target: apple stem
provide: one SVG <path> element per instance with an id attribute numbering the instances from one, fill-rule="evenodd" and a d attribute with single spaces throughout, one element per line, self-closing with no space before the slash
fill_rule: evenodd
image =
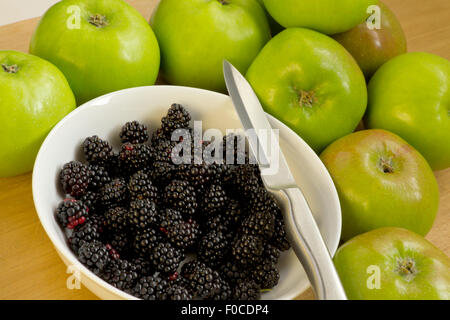
<path id="1" fill-rule="evenodd" d="M 397 271 L 403 276 L 405 276 L 409 281 L 409 278 L 413 277 L 417 272 L 415 265 L 415 261 L 411 258 L 406 258 L 404 259 L 398 259 L 398 267 Z"/>
<path id="2" fill-rule="evenodd" d="M 108 23 L 105 16 L 97 13 L 97 14 L 90 16 L 88 20 L 89 23 L 99 28 L 100 28 L 104 27 L 108 25 Z"/>
<path id="3" fill-rule="evenodd" d="M 379 165 L 381 169 L 384 173 L 394 173 L 394 169 L 392 163 L 392 159 L 390 158 L 388 159 L 382 158 L 380 159 L 380 163 Z"/>
<path id="4" fill-rule="evenodd" d="M 312 108 L 314 104 L 316 101 L 316 99 L 313 91 L 311 91 L 299 90 L 299 103 L 301 107 L 307 107 Z"/>
<path id="5" fill-rule="evenodd" d="M 2 64 L 2 67 L 5 72 L 13 74 L 17 73 L 19 68 L 18 68 L 17 64 L 11 65 Z"/>

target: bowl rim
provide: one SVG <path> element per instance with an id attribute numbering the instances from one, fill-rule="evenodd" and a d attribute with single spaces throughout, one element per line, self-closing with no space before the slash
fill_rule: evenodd
<path id="1" fill-rule="evenodd" d="M 213 91 L 193 87 L 169 85 L 155 85 L 151 86 L 143 86 L 128 88 L 108 93 L 86 102 L 79 106 L 64 117 L 52 128 L 45 138 L 39 149 L 33 166 L 32 177 L 32 195 L 36 213 L 42 226 L 56 251 L 65 264 L 69 262 L 71 266 L 75 266 L 80 273 L 80 279 L 82 283 L 84 276 L 94 283 L 98 284 L 118 297 L 130 300 L 139 300 L 138 298 L 119 289 L 108 283 L 85 266 L 74 256 L 67 254 L 70 249 L 57 238 L 50 229 L 50 225 L 44 222 L 44 210 L 40 210 L 37 199 L 37 172 L 42 157 L 42 153 L 46 150 L 50 140 L 60 128 L 73 117 L 87 109 L 96 107 L 96 103 L 110 97 L 118 95 L 127 92 L 131 92 L 137 90 L 156 90 L 162 88 L 171 90 L 176 89 L 195 91 L 200 94 L 211 94 L 221 96 L 221 98 L 231 99 L 228 95 Z M 328 170 L 313 149 L 297 134 L 289 127 L 281 121 L 270 114 L 266 113 L 270 120 L 275 122 L 279 127 L 283 127 L 290 136 L 295 136 L 296 142 L 302 144 L 304 148 L 314 155 L 319 160 L 317 164 L 326 176 L 322 177 L 327 180 L 332 190 L 333 198 L 328 200 L 333 203 L 339 213 L 341 213 L 341 208 L 336 187 Z M 333 257 L 339 245 L 342 228 L 342 215 L 338 214 L 336 223 L 338 232 L 330 237 L 330 247 L 327 247 Z M 307 290 L 310 284 L 306 283 L 300 294 Z M 92 292 L 88 286 L 84 283 L 88 289 Z"/>

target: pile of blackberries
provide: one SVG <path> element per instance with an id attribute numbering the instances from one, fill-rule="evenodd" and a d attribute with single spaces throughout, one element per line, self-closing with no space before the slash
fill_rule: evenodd
<path id="1" fill-rule="evenodd" d="M 72 161 L 64 165 L 60 173 L 60 180 L 66 198 L 56 208 L 56 217 L 59 223 L 67 232 L 69 245 L 80 261 L 101 278 L 120 289 L 142 299 L 258 299 L 262 289 L 271 289 L 278 283 L 279 273 L 276 266 L 281 252 L 290 247 L 286 236 L 281 212 L 272 195 L 264 188 L 258 167 L 250 163 L 248 154 L 236 147 L 242 137 L 233 134 L 223 138 L 224 159 L 245 158 L 245 164 L 222 164 L 197 161 L 192 164 L 174 164 L 172 158 L 174 147 L 182 141 L 172 141 L 172 132 L 177 129 L 189 129 L 190 115 L 181 105 L 174 104 L 162 119 L 161 126 L 150 137 L 147 126 L 136 121 L 126 123 L 121 129 L 120 136 L 122 143 L 120 150 L 115 151 L 110 143 L 96 136 L 87 137 L 81 145 L 87 162 Z M 205 149 L 209 142 L 191 143 Z M 188 157 L 194 157 L 194 147 Z"/>

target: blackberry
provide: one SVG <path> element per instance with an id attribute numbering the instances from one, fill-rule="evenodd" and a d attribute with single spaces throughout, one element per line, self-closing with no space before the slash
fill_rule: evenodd
<path id="1" fill-rule="evenodd" d="M 168 242 L 161 242 L 155 246 L 151 253 L 150 258 L 158 272 L 161 272 L 165 274 L 171 274 L 175 272 L 183 259 L 184 259 L 184 254 L 183 250 L 175 248 Z"/>
<path id="2" fill-rule="evenodd" d="M 269 241 L 271 244 L 282 251 L 284 251 L 288 250 L 291 246 L 285 230 L 284 220 L 281 211 L 279 211 L 279 212 L 276 216 L 276 218 L 274 224 L 274 232 L 272 237 Z"/>
<path id="3" fill-rule="evenodd" d="M 224 215 L 220 214 L 218 215 L 212 216 L 208 218 L 208 219 L 204 224 L 203 228 L 205 232 L 215 231 L 219 231 L 223 233 L 224 234 L 230 234 L 232 229 L 231 223 L 230 222 Z"/>
<path id="4" fill-rule="evenodd" d="M 260 180 L 254 173 L 254 169 L 249 165 L 237 165 L 231 172 L 229 176 L 225 177 L 224 183 L 227 188 L 225 189 L 237 198 L 241 198 L 243 197 L 247 199 L 251 198 L 254 194 L 258 192 L 261 186 Z"/>
<path id="5" fill-rule="evenodd" d="M 234 166 L 226 164 L 223 164 L 213 163 L 209 165 L 209 169 L 211 172 L 211 182 L 214 183 L 222 183 L 222 181 L 227 180 L 227 177 L 229 177 L 234 167 Z"/>
<path id="6" fill-rule="evenodd" d="M 232 225 L 238 225 L 241 221 L 244 216 L 244 211 L 238 201 L 233 199 L 228 199 L 227 203 L 224 210 L 223 215 L 229 222 Z"/>
<path id="7" fill-rule="evenodd" d="M 262 264 L 258 264 L 250 273 L 252 279 L 257 283 L 260 288 L 266 289 L 270 289 L 276 286 L 278 283 L 280 275 L 274 263 L 264 263 Z"/>
<path id="8" fill-rule="evenodd" d="M 151 140 L 151 145 L 153 146 L 159 142 L 159 141 L 163 140 L 167 140 L 167 138 L 165 134 L 163 129 L 162 128 L 158 128 L 157 130 L 152 133 Z"/>
<path id="9" fill-rule="evenodd" d="M 248 208 L 250 212 L 257 211 L 268 211 L 272 212 L 276 215 L 281 214 L 281 211 L 275 199 L 275 197 L 264 188 L 260 188 L 249 198 Z"/>
<path id="10" fill-rule="evenodd" d="M 178 180 L 174 180 L 166 186 L 165 191 L 165 199 L 167 207 L 178 210 L 187 217 L 193 216 L 197 208 L 197 204 L 196 195 L 195 189 L 186 181 Z"/>
<path id="11" fill-rule="evenodd" d="M 121 150 L 119 154 L 119 158 L 120 166 L 123 171 L 128 174 L 132 174 L 140 170 L 147 169 L 150 167 L 151 161 L 151 150 L 149 146 L 145 144 L 136 144 L 126 143 L 122 145 Z"/>
<path id="12" fill-rule="evenodd" d="M 101 209 L 101 205 L 100 201 L 99 196 L 100 195 L 95 192 L 91 191 L 87 191 L 84 195 L 79 198 L 79 200 L 83 202 L 88 209 L 91 216 L 92 215 L 100 213 Z"/>
<path id="13" fill-rule="evenodd" d="M 237 262 L 238 262 L 243 266 L 249 266 L 254 265 L 260 262 L 262 257 L 264 246 L 263 238 L 258 237 L 253 235 L 249 235 L 243 234 L 236 237 L 232 245 L 232 253 Z"/>
<path id="14" fill-rule="evenodd" d="M 169 229 L 173 227 L 175 225 L 179 224 L 183 222 L 183 218 L 181 213 L 178 211 L 173 209 L 167 208 L 162 213 L 160 223 L 160 230 L 167 235 Z"/>
<path id="15" fill-rule="evenodd" d="M 184 273 L 182 269 L 182 275 L 187 280 L 187 284 L 188 288 L 193 294 L 194 298 L 200 298 L 207 299 L 212 297 L 219 293 L 221 286 L 219 273 L 206 266 L 205 264 L 200 262 L 196 260 L 194 260 L 182 266 L 184 267 Z"/>
<path id="16" fill-rule="evenodd" d="M 174 224 L 167 229 L 167 236 L 170 242 L 174 245 L 179 248 L 187 249 L 193 247 L 196 243 L 200 233 L 200 228 L 198 224 L 194 220 L 190 219 L 189 221 Z"/>
<path id="17" fill-rule="evenodd" d="M 122 207 L 114 207 L 112 208 L 111 208 L 105 212 L 105 220 L 107 228 L 110 233 L 126 233 L 128 229 L 128 223 L 127 219 L 128 213 L 126 209 Z"/>
<path id="18" fill-rule="evenodd" d="M 241 232 L 258 236 L 263 237 L 267 239 L 271 238 L 274 233 L 275 225 L 275 216 L 273 212 L 269 211 L 257 211 L 253 212 L 243 220 L 241 227 Z"/>
<path id="19" fill-rule="evenodd" d="M 120 257 L 130 257 L 130 250 L 132 243 L 131 243 L 129 234 L 124 232 L 113 232 L 115 233 L 110 233 L 108 238 L 109 242 L 109 244 L 114 251 L 114 254 L 116 254 Z"/>
<path id="20" fill-rule="evenodd" d="M 71 235 L 68 240 L 70 246 L 74 253 L 78 253 L 79 248 L 86 243 L 90 243 L 94 240 L 100 240 L 100 233 L 98 225 L 93 221 L 88 221 L 84 224 L 76 227 Z"/>
<path id="21" fill-rule="evenodd" d="M 172 104 L 168 111 L 167 115 L 161 119 L 162 126 L 161 127 L 166 135 L 166 136 L 170 137 L 170 136 L 174 130 L 182 128 L 188 128 L 191 117 L 184 107 L 179 104 Z"/>
<path id="22" fill-rule="evenodd" d="M 221 185 L 217 184 L 212 184 L 206 191 L 203 195 L 203 200 L 202 198 L 201 205 L 202 213 L 207 216 L 211 216 L 215 215 L 223 210 L 227 201 L 227 197 Z"/>
<path id="23" fill-rule="evenodd" d="M 178 175 L 180 179 L 186 181 L 197 190 L 201 192 L 208 186 L 211 178 L 211 171 L 209 168 L 209 166 L 204 163 L 200 164 L 183 164 L 179 166 Z"/>
<path id="24" fill-rule="evenodd" d="M 199 259 L 204 262 L 211 266 L 215 266 L 222 262 L 224 257 L 229 249 L 229 244 L 225 236 L 222 232 L 213 230 L 203 236 L 199 243 L 198 254 Z"/>
<path id="25" fill-rule="evenodd" d="M 163 237 L 161 233 L 157 230 L 149 228 L 145 230 L 138 230 L 135 236 L 133 246 L 134 252 L 139 256 L 148 258 L 153 251 L 156 246 L 163 241 Z"/>
<path id="26" fill-rule="evenodd" d="M 222 275 L 224 279 L 228 280 L 229 283 L 234 284 L 238 283 L 238 282 L 246 280 L 249 276 L 248 269 L 243 268 L 236 264 L 235 262 L 231 260 L 232 261 L 227 261 L 223 264 L 220 266 L 219 271 L 221 275 Z"/>
<path id="27" fill-rule="evenodd" d="M 136 229 L 146 229 L 151 226 L 158 226 L 159 218 L 158 212 L 156 208 L 156 204 L 148 199 L 144 199 L 142 200 L 138 199 L 131 202 L 128 211 L 127 218 L 129 225 Z"/>
<path id="28" fill-rule="evenodd" d="M 263 254 L 264 260 L 268 263 L 270 263 L 277 264 L 281 254 L 281 250 L 278 248 L 270 244 L 266 244 Z"/>
<path id="29" fill-rule="evenodd" d="M 218 283 L 218 290 L 215 294 L 210 297 L 210 299 L 215 300 L 227 300 L 231 299 L 233 294 L 232 289 L 229 283 L 222 278 L 219 278 Z"/>
<path id="30" fill-rule="evenodd" d="M 101 275 L 102 279 L 103 279 L 115 287 L 121 290 L 128 290 L 134 287 L 140 275 L 137 269 L 133 264 L 126 260 L 117 259 L 115 260 L 111 260 L 110 264 L 104 270 Z"/>
<path id="31" fill-rule="evenodd" d="M 132 263 L 135 268 L 136 272 L 138 272 L 139 275 L 144 276 L 150 275 L 154 273 L 154 269 L 153 266 L 148 260 L 141 257 L 139 257 L 132 260 Z"/>
<path id="32" fill-rule="evenodd" d="M 72 229 L 79 225 L 85 223 L 88 216 L 89 209 L 86 207 L 82 201 L 73 199 L 66 199 L 61 201 L 56 211 L 56 215 L 57 219 L 61 226 L 66 227 L 64 228 Z"/>
<path id="33" fill-rule="evenodd" d="M 105 207 L 110 207 L 123 204 L 128 200 L 129 194 L 127 184 L 123 178 L 117 178 L 112 181 L 104 186 L 101 190 L 100 195 L 100 199 Z"/>
<path id="34" fill-rule="evenodd" d="M 130 292 L 130 293 L 138 298 L 145 300 L 166 300 L 168 297 L 167 290 L 168 292 L 169 285 L 168 281 L 159 276 L 147 276 L 140 278 L 135 286 Z"/>
<path id="35" fill-rule="evenodd" d="M 153 181 L 160 186 L 164 186 L 174 179 L 175 175 L 177 172 L 177 166 L 169 162 L 163 161 L 157 161 L 152 163 L 152 165 L 150 169 L 149 173 L 148 173 L 152 181 Z"/>
<path id="36" fill-rule="evenodd" d="M 142 124 L 137 121 L 130 121 L 132 122 L 127 122 L 122 128 L 120 134 L 120 138 L 122 143 L 126 143 L 129 142 L 133 144 L 141 144 L 147 142 L 149 138 L 148 128 L 146 125 Z"/>
<path id="37" fill-rule="evenodd" d="M 248 280 L 250 281 L 243 281 L 236 284 L 236 285 L 233 289 L 233 299 L 238 300 L 257 300 L 260 298 L 261 294 L 260 292 L 260 288 L 256 282 L 252 280 Z"/>
<path id="38" fill-rule="evenodd" d="M 131 200 L 143 199 L 147 199 L 157 203 L 159 198 L 158 194 L 158 190 L 156 186 L 154 186 L 148 174 L 143 171 L 139 171 L 131 176 L 128 184 L 128 188 L 130 193 Z"/>
<path id="39" fill-rule="evenodd" d="M 168 290 L 168 299 L 171 300 L 192 300 L 193 297 L 191 292 L 182 284 L 181 283 L 177 283 L 175 284 L 170 286 Z"/>
<path id="40" fill-rule="evenodd" d="M 68 194 L 74 197 L 79 197 L 83 195 L 87 191 L 91 178 L 90 172 L 88 167 L 80 162 L 76 161 L 72 161 L 65 164 L 60 172 L 60 181 L 63 188 L 65 194 Z"/>
<path id="41" fill-rule="evenodd" d="M 109 175 L 108 171 L 103 167 L 95 165 L 89 165 L 90 176 L 91 178 L 89 186 L 89 190 L 96 191 L 100 190 L 104 185 L 110 182 L 111 182 L 111 178 Z"/>
<path id="42" fill-rule="evenodd" d="M 163 162 L 172 163 L 173 165 L 172 157 L 174 150 L 173 150 L 177 143 L 167 139 L 160 139 L 151 146 L 151 157 L 152 161 L 157 162 Z"/>
<path id="43" fill-rule="evenodd" d="M 106 268 L 110 261 L 109 253 L 105 245 L 99 241 L 95 240 L 84 244 L 79 248 L 78 253 L 78 257 L 79 261 L 88 267 L 93 272 L 98 275 Z"/>
<path id="44" fill-rule="evenodd" d="M 108 168 L 111 164 L 111 162 L 114 158 L 114 154 L 112 146 L 106 141 L 101 139 L 96 135 L 94 135 L 85 139 L 82 145 L 83 150 L 86 158 L 89 163 L 97 165 Z"/>
<path id="45" fill-rule="evenodd" d="M 232 133 L 224 136 L 223 140 L 224 162 L 229 165 L 241 165 L 249 163 L 248 153 L 246 151 L 245 137 Z"/>

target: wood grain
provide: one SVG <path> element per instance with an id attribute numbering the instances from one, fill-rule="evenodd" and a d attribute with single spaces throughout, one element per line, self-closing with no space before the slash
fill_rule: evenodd
<path id="1" fill-rule="evenodd" d="M 69 290 L 66 286 L 67 277 L 66 268 L 54 249 L 40 224 L 33 205 L 31 190 L 31 173 L 16 177 L 0 179 L 0 299 L 98 299 L 84 287 L 78 290 Z M 450 59 L 450 0 L 384 0 L 398 16 L 405 30 L 410 51 L 427 51 Z M 440 208 L 435 224 L 426 238 L 450 256 L 450 169 L 436 173 L 441 195 Z M 39 19 L 32 19 L 0 27 L 0 50 L 17 50 L 27 52 L 29 41 Z M 157 0 L 128 0 L 147 20 L 157 4 Z M 314 299 L 313 293 L 309 289 L 297 299 Z"/>

